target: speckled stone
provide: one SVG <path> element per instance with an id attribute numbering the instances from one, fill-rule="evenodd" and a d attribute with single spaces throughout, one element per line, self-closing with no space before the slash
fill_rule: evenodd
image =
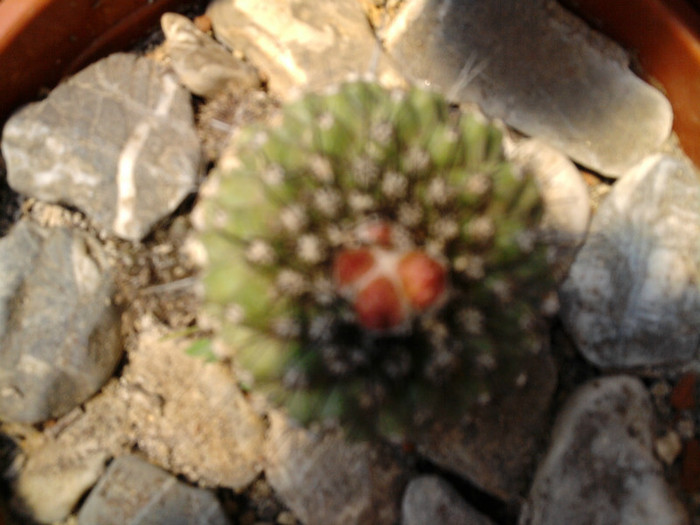
<path id="1" fill-rule="evenodd" d="M 653 453 L 652 418 L 652 405 L 643 384 L 637 379 L 625 376 L 616 376 L 592 381 L 577 390 L 558 416 L 548 453 L 538 468 L 528 500 L 520 519 L 520 525 L 588 525 L 594 523 L 600 525 L 688 525 L 688 516 L 664 478 L 663 469 Z"/>
<path id="2" fill-rule="evenodd" d="M 225 525 L 229 523 L 220 504 L 212 492 L 188 486 L 166 472 L 135 456 L 122 456 L 113 461 L 102 478 L 90 493 L 78 514 L 78 525 L 149 525 L 158 524 L 181 525 Z"/>
<path id="3" fill-rule="evenodd" d="M 116 366 L 122 354 L 120 331 L 120 312 L 111 302 L 114 285 L 110 268 L 101 246 L 87 235 L 62 228 L 43 228 L 27 221 L 19 221 L 0 242 L 0 373 L 0 420 L 35 423 L 64 414 L 88 398 L 104 384 Z"/>
<path id="4" fill-rule="evenodd" d="M 592 222 L 589 234 L 560 290 L 562 317 L 568 330 L 582 354 L 593 363 L 604 368 L 628 368 L 681 365 L 697 358 L 700 335 L 700 187 L 698 172 L 686 159 L 657 155 L 647 159 L 614 184 L 613 189 L 601 204 Z"/>
<path id="5" fill-rule="evenodd" d="M 385 36 L 387 50 L 405 74 L 417 82 L 425 82 L 454 100 L 478 103 L 488 116 L 500 118 L 513 127 L 528 135 L 540 138 L 561 150 L 581 164 L 612 177 L 618 176 L 655 149 L 669 136 L 672 120 L 671 105 L 660 92 L 643 82 L 630 71 L 627 58 L 621 48 L 591 29 L 552 0 L 463 0 L 411 0 L 393 21 Z"/>
<path id="6" fill-rule="evenodd" d="M 173 211 L 188 193 L 194 191 L 201 155 L 199 143 L 195 130 L 189 93 L 179 85 L 173 74 L 166 74 L 153 60 L 129 54 L 114 54 L 90 66 L 56 87 L 45 100 L 28 105 L 16 112 L 6 123 L 2 137 L 2 153 L 6 161 L 8 182 L 16 192 L 42 200 L 67 204 L 79 208 L 100 228 L 126 239 L 139 240 L 147 235 L 154 223 Z"/>

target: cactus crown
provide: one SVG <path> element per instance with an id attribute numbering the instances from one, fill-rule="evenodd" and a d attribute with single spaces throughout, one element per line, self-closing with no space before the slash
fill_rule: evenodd
<path id="1" fill-rule="evenodd" d="M 538 308 L 551 283 L 542 245 L 537 244 L 535 230 L 542 210 L 539 194 L 532 177 L 515 172 L 502 156 L 499 131 L 473 115 L 457 112 L 435 93 L 413 88 L 407 92 L 388 91 L 374 83 L 350 82 L 325 95 L 311 94 L 283 109 L 279 123 L 242 129 L 236 141 L 236 166 L 214 174 L 216 190 L 202 200 L 202 239 L 210 259 L 205 281 L 207 305 L 222 321 L 221 338 L 236 348 L 236 357 L 255 376 L 255 387 L 286 406 L 303 423 L 330 418 L 345 424 L 351 431 L 402 435 L 446 412 L 460 411 L 514 386 L 522 356 L 542 345 Z"/>

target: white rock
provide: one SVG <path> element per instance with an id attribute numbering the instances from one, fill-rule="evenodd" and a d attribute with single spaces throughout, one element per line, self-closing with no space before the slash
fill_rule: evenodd
<path id="1" fill-rule="evenodd" d="M 688 517 L 678 499 L 664 479 L 662 467 L 653 455 L 652 408 L 648 394 L 640 381 L 632 377 L 616 376 L 592 381 L 576 391 L 558 417 L 552 436 L 550 449 L 538 468 L 528 501 L 520 520 L 520 525 L 587 525 L 593 523 L 601 525 L 688 525 Z"/>
<path id="2" fill-rule="evenodd" d="M 645 160 L 614 184 L 613 189 L 600 206 L 592 222 L 589 234 L 560 290 L 562 317 L 578 348 L 588 360 L 603 368 L 669 366 L 687 363 L 697 356 L 700 333 L 700 182 L 697 171 L 686 159 L 657 155 Z"/>
<path id="3" fill-rule="evenodd" d="M 623 51 L 551 0 L 468 0 L 456 2 L 452 0 L 409 0 L 385 34 L 386 48 L 404 73 L 417 82 L 425 82 L 455 101 L 477 102 L 488 116 L 500 118 L 523 133 L 544 140 L 584 165 L 609 176 L 618 176 L 658 147 L 669 136 L 672 120 L 671 105 L 660 92 L 643 82 L 630 71 Z"/>

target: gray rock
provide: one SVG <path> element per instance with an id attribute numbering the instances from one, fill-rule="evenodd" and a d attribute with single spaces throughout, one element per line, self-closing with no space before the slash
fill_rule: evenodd
<path id="1" fill-rule="evenodd" d="M 178 481 L 175 477 L 135 456 L 122 456 L 111 463 L 104 476 L 89 495 L 78 514 L 78 525 L 152 525 L 157 524 L 180 525 L 225 525 L 229 523 L 220 504 L 212 493 L 206 490 L 194 488 Z"/>
<path id="2" fill-rule="evenodd" d="M 139 240 L 147 234 L 154 223 L 175 209 L 186 195 L 193 190 L 199 167 L 201 153 L 194 125 L 189 93 L 179 86 L 173 75 L 164 74 L 154 61 L 126 54 L 114 54 L 92 65 L 55 88 L 45 100 L 26 106 L 11 117 L 3 129 L 2 152 L 7 163 L 8 183 L 15 191 L 42 200 L 72 205 L 86 213 L 98 226 L 126 239 Z"/>
<path id="3" fill-rule="evenodd" d="M 268 84 L 273 95 L 286 99 L 294 92 L 293 88 L 315 90 L 347 80 L 348 76 L 376 72 L 379 77 L 390 83 L 401 82 L 383 56 L 382 50 L 370 28 L 360 3 L 355 0 L 335 0 L 331 2 L 318 2 L 314 0 L 271 0 L 264 2 L 253 0 L 214 0 L 206 11 L 211 19 L 216 37 L 230 48 L 244 53 L 269 79 Z"/>
<path id="4" fill-rule="evenodd" d="M 436 476 L 422 476 L 411 481 L 408 486 L 403 497 L 401 523 L 403 525 L 426 525 L 430 524 L 451 525 L 493 525 L 494 522 L 468 505 L 455 490 L 447 482 Z"/>
<path id="5" fill-rule="evenodd" d="M 46 229 L 21 220 L 0 242 L 0 374 L 0 418 L 7 421 L 37 422 L 62 415 L 84 401 L 104 384 L 121 357 L 120 312 L 110 303 L 114 285 L 106 258 L 99 244 L 84 234 L 63 229 Z"/>
<path id="6" fill-rule="evenodd" d="M 531 359 L 523 373 L 524 384 L 519 387 L 514 386 L 511 393 L 491 402 L 464 417 L 461 421 L 440 421 L 422 435 L 415 436 L 419 452 L 438 465 L 467 479 L 484 490 L 506 501 L 516 501 L 525 489 L 543 437 L 548 428 L 550 404 L 557 382 L 557 373 L 552 357 L 544 350 Z"/>
<path id="7" fill-rule="evenodd" d="M 528 501 L 520 520 L 520 525 L 587 525 L 593 523 L 600 525 L 688 525 L 688 516 L 664 479 L 662 467 L 653 455 L 652 418 L 652 405 L 643 384 L 635 378 L 620 376 L 595 380 L 583 386 L 574 394 L 560 414 L 554 428 L 550 449 L 538 468 Z"/>
<path id="8" fill-rule="evenodd" d="M 292 427 L 284 415 L 272 411 L 269 415 L 271 424 L 265 447 L 266 464 L 265 469 L 266 478 L 279 497 L 305 525 L 383 524 L 396 522 L 398 518 L 398 501 L 402 486 L 402 473 L 395 461 L 381 455 L 379 450 L 366 443 L 347 443 L 339 433 L 329 432 L 318 435 L 301 428 Z"/>
<path id="9" fill-rule="evenodd" d="M 577 346 L 587 359 L 603 368 L 669 366 L 687 362 L 697 356 L 700 333 L 700 183 L 698 174 L 688 161 L 668 156 L 652 156 L 615 183 L 611 192 L 601 204 L 592 222 L 589 235 L 560 290 L 562 317 Z"/>
<path id="10" fill-rule="evenodd" d="M 497 0 L 411 0 L 386 32 L 386 50 L 412 79 L 425 81 L 455 100 L 477 102 L 489 116 L 500 118 L 525 134 L 543 139 L 584 165 L 609 176 L 618 176 L 659 146 L 670 134 L 672 117 L 670 104 L 659 92 L 643 82 L 628 69 L 626 59 L 621 49 L 592 30 L 552 0 L 523 0 L 504 2 Z"/>
<path id="11" fill-rule="evenodd" d="M 213 97 L 225 90 L 242 91 L 260 86 L 260 79 L 255 69 L 250 65 L 236 58 L 229 52 L 205 33 L 198 29 L 190 19 L 176 13 L 166 13 L 161 18 L 161 26 L 166 37 L 165 49 L 170 59 L 170 64 L 177 74 L 180 80 L 192 93 L 207 98 Z"/>

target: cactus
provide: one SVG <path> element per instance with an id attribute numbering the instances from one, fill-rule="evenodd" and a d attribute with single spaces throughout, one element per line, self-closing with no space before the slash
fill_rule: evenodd
<path id="1" fill-rule="evenodd" d="M 221 339 L 236 348 L 236 358 L 254 377 L 254 387 L 284 405 L 302 423 L 332 419 L 356 433 L 404 436 L 436 418 L 460 413 L 515 386 L 523 357 L 543 344 L 540 304 L 552 286 L 544 252 L 535 235 L 542 208 L 537 186 L 530 176 L 516 172 L 502 157 L 500 131 L 473 115 L 458 112 L 435 93 L 415 88 L 406 92 L 388 91 L 373 82 L 347 82 L 328 95 L 311 94 L 284 108 L 277 123 L 241 129 L 235 143 L 235 166 L 213 173 L 212 186 L 199 205 L 201 237 L 209 259 L 205 280 L 207 308 L 221 321 Z"/>

